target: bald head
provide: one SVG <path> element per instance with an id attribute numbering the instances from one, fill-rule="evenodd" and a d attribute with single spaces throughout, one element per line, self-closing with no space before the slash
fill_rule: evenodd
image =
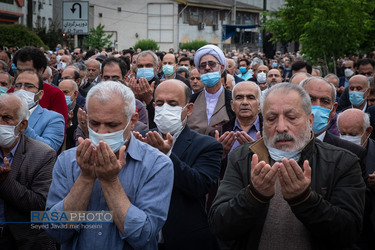
<path id="1" fill-rule="evenodd" d="M 182 81 L 174 79 L 170 79 L 170 80 L 163 81 L 163 82 L 159 84 L 155 90 L 155 105 L 157 106 L 161 106 L 165 102 L 166 102 L 172 106 L 179 106 L 184 107 L 190 100 L 191 91 L 190 90 Z"/>
<path id="2" fill-rule="evenodd" d="M 361 145 L 366 146 L 367 139 L 371 133 L 373 128 L 370 126 L 370 122 L 369 115 L 365 113 L 359 109 L 351 108 L 353 109 L 348 109 L 338 115 L 337 122 L 337 126 L 339 130 L 340 136 L 347 136 L 352 137 L 357 136 L 361 136 Z"/>
<path id="3" fill-rule="evenodd" d="M 350 86 L 354 86 L 355 84 L 355 86 L 359 85 L 364 89 L 370 88 L 369 87 L 369 82 L 366 76 L 362 75 L 356 75 L 352 77 L 351 77 L 349 81 L 349 88 L 350 90 Z"/>
<path id="4" fill-rule="evenodd" d="M 291 77 L 290 82 L 291 83 L 299 85 L 302 81 L 312 76 L 308 73 L 304 72 L 299 72 L 297 73 L 296 73 Z"/>

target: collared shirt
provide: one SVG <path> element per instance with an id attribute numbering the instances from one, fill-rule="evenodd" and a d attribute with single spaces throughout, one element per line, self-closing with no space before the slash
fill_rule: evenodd
<path id="1" fill-rule="evenodd" d="M 365 113 L 366 113 L 367 105 L 367 100 L 365 100 L 365 105 L 363 109 L 361 110 Z M 353 104 L 352 107 L 353 108 L 354 108 Z"/>
<path id="2" fill-rule="evenodd" d="M 246 81 L 247 80 L 251 78 L 252 78 L 252 74 L 248 71 L 244 74 L 239 74 L 238 77 L 239 77 Z"/>
<path id="3" fill-rule="evenodd" d="M 221 86 L 219 90 L 216 93 L 212 94 L 211 94 L 206 91 L 206 87 L 204 90 L 205 91 L 206 105 L 206 109 L 208 124 L 210 123 L 210 120 L 214 112 L 216 105 L 218 101 L 219 97 L 223 90 L 223 86 Z"/>
<path id="4" fill-rule="evenodd" d="M 257 140 L 256 134 L 260 129 L 260 127 L 259 114 L 256 119 L 247 132 L 246 132 L 252 139 Z M 243 131 L 236 118 L 235 120 L 234 129 L 233 127 L 233 132 Z M 236 140 L 232 147 L 231 151 L 236 148 L 236 147 L 240 145 L 240 143 Z"/>
<path id="5" fill-rule="evenodd" d="M 326 134 L 326 131 L 325 131 L 318 136 L 316 138 L 323 142 L 324 139 Z"/>
<path id="6" fill-rule="evenodd" d="M 20 140 L 18 140 L 18 141 L 14 148 L 8 153 L 6 157 L 10 164 L 11 165 L 13 161 L 15 153 L 18 147 Z M 4 210 L 4 200 L 2 199 L 0 199 L 0 225 L 4 223 L 2 222 L 6 222 Z M 0 150 L 0 161 L 1 167 L 4 167 L 4 158 L 2 150 Z"/>
<path id="7" fill-rule="evenodd" d="M 96 223 L 97 228 L 86 229 L 82 227 L 77 229 L 52 229 L 51 226 L 56 224 L 49 224 L 47 231 L 53 238 L 62 244 L 60 249 L 157 249 L 157 236 L 167 218 L 174 178 L 173 164 L 170 159 L 158 150 L 138 140 L 132 134 L 126 153 L 126 164 L 119 173 L 118 177 L 131 204 L 128 210 L 123 227 L 124 235 L 119 231 L 114 223 Z M 46 205 L 46 210 L 55 211 L 64 211 L 64 200 L 81 172 L 76 160 L 76 147 L 62 153 L 58 158 L 54 167 L 52 183 L 49 192 Z M 94 185 L 88 206 L 87 211 L 108 211 L 109 209 L 103 194 L 98 178 Z M 85 226 L 93 224 L 89 223 Z"/>

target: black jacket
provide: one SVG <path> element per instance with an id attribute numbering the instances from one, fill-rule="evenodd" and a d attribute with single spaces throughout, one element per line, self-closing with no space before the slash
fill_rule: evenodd
<path id="1" fill-rule="evenodd" d="M 365 184 L 362 178 L 358 158 L 348 151 L 328 144 L 312 138 L 302 151 L 299 166 L 305 160 L 309 161 L 311 168 L 311 193 L 306 200 L 291 207 L 292 212 L 304 225 L 311 234 L 312 249 L 340 249 L 351 246 L 359 236 L 361 230 L 365 196 Z M 228 167 L 209 214 L 209 222 L 212 230 L 218 237 L 224 240 L 235 240 L 233 249 L 258 249 L 263 227 L 268 211 L 269 203 L 261 203 L 249 191 L 251 163 L 252 156 L 255 152 L 259 156 L 259 161 L 263 160 L 269 162 L 268 151 L 262 139 L 253 143 L 239 146 L 230 154 Z"/>

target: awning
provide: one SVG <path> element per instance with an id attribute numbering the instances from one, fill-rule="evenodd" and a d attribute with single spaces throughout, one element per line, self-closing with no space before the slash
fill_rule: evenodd
<path id="1" fill-rule="evenodd" d="M 223 25 L 223 28 L 222 41 L 224 41 L 231 37 L 235 34 L 237 28 L 242 29 L 249 29 L 254 28 L 261 27 L 261 25 Z"/>

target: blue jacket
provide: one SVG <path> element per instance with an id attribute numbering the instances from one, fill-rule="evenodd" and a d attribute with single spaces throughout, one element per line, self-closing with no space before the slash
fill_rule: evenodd
<path id="1" fill-rule="evenodd" d="M 64 135 L 65 125 L 64 117 L 60 114 L 56 112 L 45 109 L 38 105 L 31 115 L 28 120 L 28 127 L 24 133 L 26 135 L 34 139 L 45 143 L 56 151 L 58 151 L 63 143 L 64 139 Z"/>

